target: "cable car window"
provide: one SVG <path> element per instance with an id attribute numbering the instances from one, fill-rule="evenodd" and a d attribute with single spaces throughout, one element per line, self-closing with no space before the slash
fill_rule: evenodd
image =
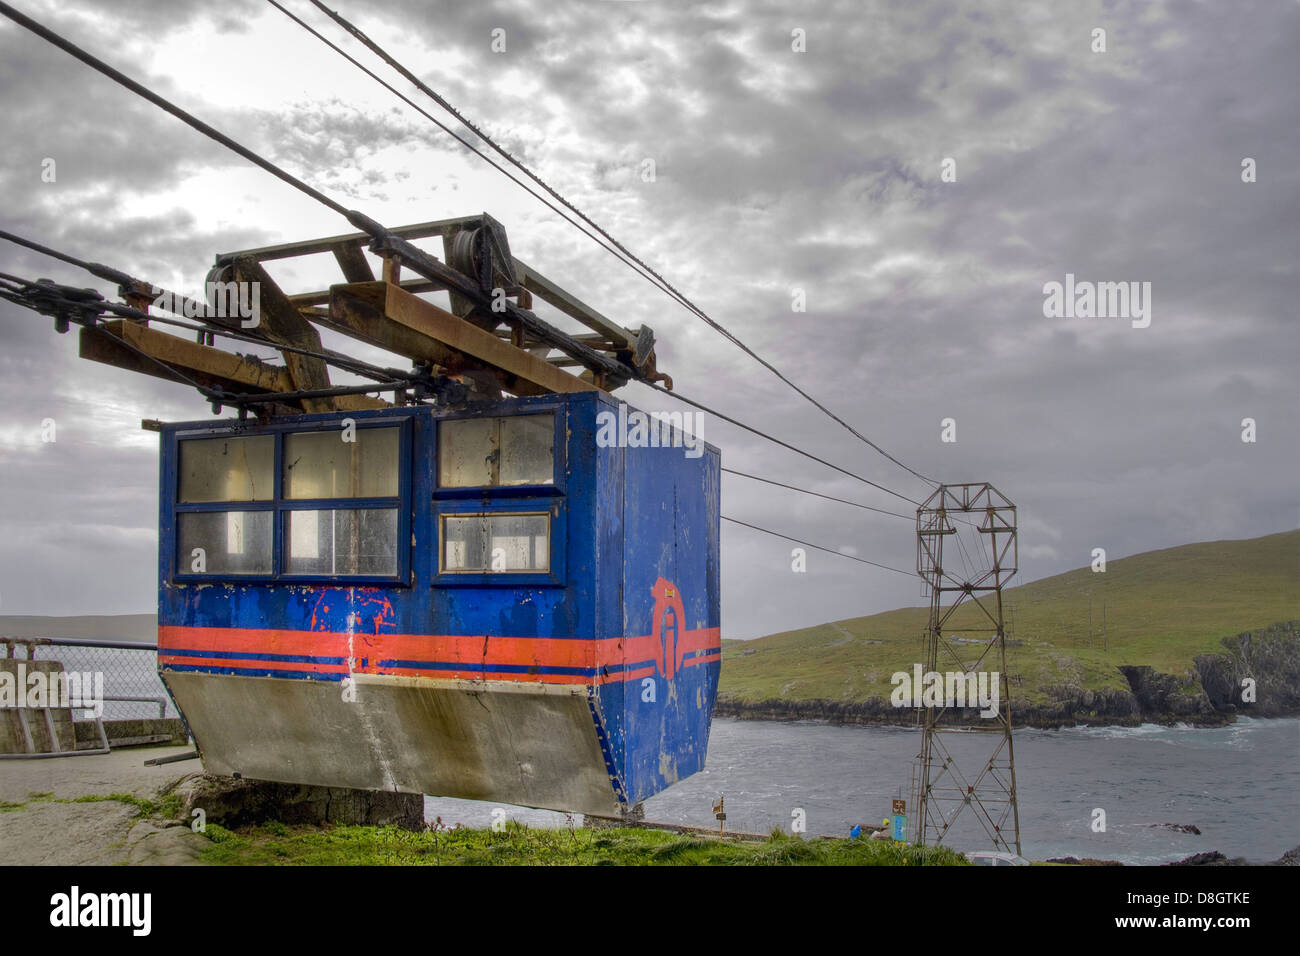
<path id="1" fill-rule="evenodd" d="M 274 460 L 275 440 L 273 435 L 184 440 L 179 445 L 179 485 L 178 500 L 187 503 L 234 501 L 268 501 L 274 498 Z"/>
<path id="2" fill-rule="evenodd" d="M 345 420 L 347 427 L 331 426 L 299 431 L 277 430 L 272 434 L 178 439 L 176 451 L 179 472 L 175 503 L 175 575 L 218 579 L 223 576 L 255 577 L 271 580 L 317 577 L 336 579 L 405 579 L 409 572 L 410 427 L 405 424 L 374 424 Z"/>
<path id="3" fill-rule="evenodd" d="M 287 512 L 286 552 L 287 572 L 294 574 L 351 575 L 395 575 L 397 571 L 396 547 L 398 516 L 396 509 L 337 509 L 333 510 L 295 510 Z"/>
<path id="4" fill-rule="evenodd" d="M 398 479 L 400 436 L 397 427 L 378 428 L 334 429 L 286 434 L 284 441 L 284 497 L 294 499 L 364 498 L 396 497 L 398 493 Z"/>
<path id="5" fill-rule="evenodd" d="M 178 542 L 177 565 L 180 572 L 220 575 L 270 574 L 272 569 L 273 511 L 207 511 L 178 514 Z"/>
<path id="6" fill-rule="evenodd" d="M 554 413 L 445 421 L 439 426 L 439 486 L 446 488 L 554 485 Z"/>
<path id="7" fill-rule="evenodd" d="M 548 414 L 517 416 L 500 419 L 500 446 L 498 484 L 506 486 L 523 485 L 552 484 L 554 480 L 554 415 Z"/>
<path id="8" fill-rule="evenodd" d="M 443 515 L 441 530 L 442 552 L 441 571 L 446 572 L 515 573 L 546 572 L 550 566 L 550 514 L 493 513 L 465 515 Z"/>

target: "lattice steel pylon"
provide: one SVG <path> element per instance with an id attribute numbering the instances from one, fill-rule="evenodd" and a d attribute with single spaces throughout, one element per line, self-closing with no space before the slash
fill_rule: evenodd
<path id="1" fill-rule="evenodd" d="M 940 664 L 953 668 L 952 674 L 976 675 L 991 655 L 1000 669 L 985 678 L 990 691 L 996 681 L 999 702 L 993 717 L 970 716 L 970 709 L 958 707 L 957 687 L 946 687 L 940 701 L 937 694 L 923 698 L 921 706 L 922 745 L 913 779 L 914 834 L 917 844 L 940 843 L 965 810 L 970 810 L 998 849 L 1021 854 L 1005 633 L 1001 590 L 1018 568 L 1016 507 L 988 483 L 941 485 L 917 510 L 917 572 L 930 588 L 930 614 L 925 640 L 927 675 L 940 673 Z M 956 731 L 981 731 L 998 735 L 993 751 L 972 781 L 959 770 L 944 737 Z M 961 627 L 964 632 L 990 631 L 990 640 L 954 642 L 951 624 L 954 614 L 962 607 L 978 608 L 979 625 Z M 978 550 L 983 561 L 972 563 L 953 521 L 970 524 L 989 547 Z M 944 561 L 944 543 L 951 537 L 962 550 L 951 557 L 951 567 Z M 980 648 L 973 663 L 962 658 L 974 648 Z"/>

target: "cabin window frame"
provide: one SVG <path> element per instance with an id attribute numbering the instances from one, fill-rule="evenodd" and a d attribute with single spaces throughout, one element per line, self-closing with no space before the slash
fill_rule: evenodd
<path id="1" fill-rule="evenodd" d="M 205 428 L 180 430 L 171 435 L 170 474 L 166 476 L 169 497 L 165 504 L 171 516 L 169 580 L 180 584 L 226 582 L 238 584 L 316 583 L 385 586 L 408 586 L 411 580 L 412 469 L 412 420 L 410 416 L 368 417 L 361 411 L 321 421 L 284 421 L 246 428 Z M 394 428 L 398 431 L 397 495 L 377 497 L 288 498 L 285 493 L 284 456 L 287 435 L 317 432 L 341 432 L 345 418 L 352 420 L 358 433 L 368 429 Z M 323 511 L 396 510 L 395 567 L 393 573 L 371 574 L 354 573 L 328 574 L 289 571 L 289 515 L 295 511 Z M 273 472 L 273 495 L 268 499 L 253 501 L 186 502 L 180 501 L 181 443 L 190 440 L 255 437 L 266 435 L 274 437 Z M 180 535 L 183 514 L 201 513 L 268 512 L 272 515 L 270 572 L 191 571 L 189 556 L 181 550 Z"/>
<path id="2" fill-rule="evenodd" d="M 566 570 L 568 510 L 567 489 L 567 405 L 559 400 L 531 403 L 525 408 L 515 408 L 505 403 L 486 403 L 480 408 L 438 417 L 432 466 L 433 508 L 433 539 L 436 550 L 433 556 L 431 587 L 436 588 L 483 587 L 523 588 L 538 587 L 565 587 Z M 487 485 L 468 487 L 444 487 L 440 485 L 441 473 L 442 427 L 445 423 L 474 418 L 507 418 L 550 413 L 553 417 L 552 480 L 551 484 L 511 485 Z M 449 516 L 513 514 L 548 514 L 549 566 L 546 571 L 520 571 L 444 570 L 443 518 Z"/>
<path id="3" fill-rule="evenodd" d="M 432 484 L 435 499 L 444 500 L 460 498 L 487 499 L 502 498 L 563 496 L 566 492 L 567 459 L 566 448 L 566 406 L 558 402 L 544 402 L 513 412 L 495 403 L 487 404 L 480 414 L 451 414 L 438 417 L 432 467 Z M 492 485 L 441 487 L 441 451 L 443 443 L 443 424 L 472 419 L 491 419 L 520 417 L 548 414 L 553 416 L 552 465 L 552 482 L 548 484 Z"/>

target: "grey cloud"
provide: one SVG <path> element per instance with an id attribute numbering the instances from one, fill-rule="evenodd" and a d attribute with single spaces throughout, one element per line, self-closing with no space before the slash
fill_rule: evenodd
<path id="1" fill-rule="evenodd" d="M 1116 555 L 1213 537 L 1244 537 L 1295 527 L 1296 248 L 1300 245 L 1300 121 L 1293 50 L 1300 10 L 1269 4 L 862 4 L 559 3 L 540 10 L 518 2 L 354 4 L 341 10 L 377 38 L 399 31 L 426 51 L 410 65 L 727 326 L 894 455 L 943 480 L 991 480 L 1022 507 L 1025 578 L 1083 565 L 1094 545 Z M 0 86 L 20 105 L 12 124 L 28 133 L 0 146 L 5 227 L 56 238 L 81 254 L 144 269 L 289 237 L 272 219 L 217 231 L 179 211 L 142 215 L 114 206 L 116 192 L 167 190 L 193 168 L 234 168 L 164 116 L 125 106 L 126 97 L 74 78 L 67 64 L 0 30 Z M 748 359 L 549 215 L 505 224 L 531 261 L 622 322 L 656 327 L 662 361 L 684 392 L 916 498 L 927 488 L 852 439 Z M 257 146 L 289 165 L 318 171 L 331 190 L 379 203 L 416 185 L 457 190 L 455 208 L 436 198 L 421 219 L 492 207 L 496 197 L 437 175 L 453 147 L 418 116 L 360 114 L 346 103 L 310 99 L 270 117 L 233 103 L 213 121 L 252 124 Z M 916 583 L 817 552 L 806 576 L 790 573 L 788 543 L 729 525 L 724 530 L 725 634 L 739 637 L 918 602 Z M 78 362 L 68 339 L 48 346 L 48 326 L 0 304 L 0 425 L 40 421 L 30 383 L 74 377 L 151 417 L 204 417 L 206 406 L 181 388 Z M 725 513 L 898 568 L 912 567 L 911 525 L 730 477 L 724 480 Z M 1042 285 L 1070 271 L 1081 279 L 1152 281 L 1156 308 L 1151 329 L 1129 329 L 1123 321 L 1044 319 Z M 706 433 L 731 466 L 906 513 L 914 508 L 709 418 Z M 79 220 L 28 184 L 49 143 L 103 186 Z M 135 452 L 105 467 L 132 489 L 117 520 L 128 529 L 150 526 L 153 460 Z M 71 467 L 40 475 L 69 489 L 66 529 L 105 524 L 85 476 Z M 55 575 L 58 553 L 42 549 L 32 563 L 0 552 L 0 574 Z M 412 152 L 408 182 L 373 165 L 376 152 L 396 145 Z M 138 605 L 108 608 L 85 596 L 83 612 L 148 608 L 152 570 L 131 569 Z M 39 258 L 6 252 L 1 269 L 50 274 Z M 648 408 L 672 408 L 670 401 L 632 385 L 625 397 Z M 1108 28 L 1109 53 L 1087 50 L 1092 25 Z M 939 442 L 939 420 L 958 419 L 958 444 Z M 1259 443 L 1240 443 L 1240 419 L 1258 419 Z M 1240 182 L 1241 157 L 1259 161 L 1259 183 Z M 789 51 L 790 28 L 808 29 L 808 53 Z M 659 181 L 640 183 L 636 163 L 655 157 Z M 958 182 L 939 182 L 939 161 L 956 157 Z M 790 312 L 791 287 L 807 290 L 809 312 Z M 507 54 L 490 52 L 491 28 L 507 30 Z M 138 137 L 163 137 L 167 150 L 137 150 Z M 204 14 L 197 4 L 168 15 L 176 24 Z M 15 478 L 7 493 L 29 502 L 28 482 Z M 135 23 L 155 6 L 133 2 L 126 15 Z"/>

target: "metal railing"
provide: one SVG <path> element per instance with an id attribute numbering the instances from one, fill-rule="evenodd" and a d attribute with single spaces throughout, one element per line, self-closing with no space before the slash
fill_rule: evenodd
<path id="1" fill-rule="evenodd" d="M 16 658 L 20 649 L 25 649 L 28 659 L 61 662 L 66 673 L 103 674 L 104 720 L 123 720 L 179 716 L 157 673 L 157 644 L 109 639 L 0 637 L 4 657 Z"/>

